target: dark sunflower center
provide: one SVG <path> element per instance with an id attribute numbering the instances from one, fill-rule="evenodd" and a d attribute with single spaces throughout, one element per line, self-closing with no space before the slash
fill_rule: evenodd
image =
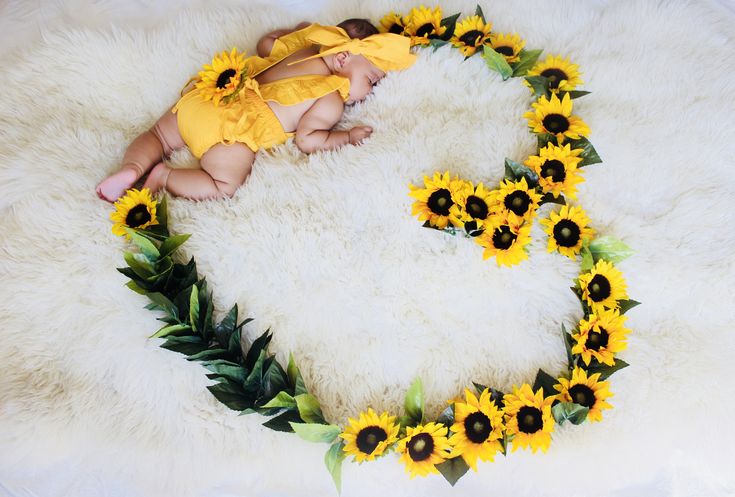
<path id="1" fill-rule="evenodd" d="M 566 247 L 572 247 L 576 246 L 580 238 L 580 228 L 576 223 L 568 219 L 562 219 L 553 227 L 553 235 L 556 242 L 559 246 Z"/>
<path id="2" fill-rule="evenodd" d="M 549 79 L 549 87 L 553 89 L 558 88 L 559 83 L 563 80 L 567 80 L 570 78 L 563 71 L 557 68 L 551 68 L 544 70 L 540 75 Z"/>
<path id="3" fill-rule="evenodd" d="M 224 88 L 230 80 L 230 78 L 236 74 L 236 70 L 232 69 L 227 69 L 220 74 L 217 80 L 216 84 L 217 88 Z"/>
<path id="4" fill-rule="evenodd" d="M 416 34 L 416 36 L 423 36 L 428 35 L 432 33 L 434 29 L 434 25 L 431 23 L 425 23 L 417 29 Z"/>
<path id="5" fill-rule="evenodd" d="M 434 449 L 434 442 L 432 436 L 427 433 L 420 433 L 420 434 L 413 436 L 407 445 L 409 454 L 412 460 L 417 461 L 421 461 L 430 457 Z"/>
<path id="6" fill-rule="evenodd" d="M 460 41 L 466 45 L 471 46 L 477 46 L 478 42 L 482 37 L 484 33 L 478 30 L 470 30 L 459 38 Z"/>
<path id="7" fill-rule="evenodd" d="M 356 444 L 359 450 L 367 454 L 372 454 L 379 443 L 387 439 L 387 434 L 385 430 L 377 426 L 369 426 L 362 429 L 358 434 L 356 438 Z"/>
<path id="8" fill-rule="evenodd" d="M 568 390 L 570 396 L 573 402 L 584 406 L 590 408 L 595 404 L 596 398 L 593 390 L 589 386 L 581 384 L 577 384 L 572 387 Z"/>
<path id="9" fill-rule="evenodd" d="M 467 438 L 474 443 L 483 443 L 488 437 L 492 430 L 492 426 L 488 417 L 483 413 L 478 411 L 468 415 L 465 419 L 464 425 Z"/>
<path id="10" fill-rule="evenodd" d="M 565 178 L 566 174 L 564 165 L 561 161 L 554 159 L 545 161 L 541 168 L 541 175 L 546 178 L 551 178 L 553 182 L 563 182 Z"/>
<path id="11" fill-rule="evenodd" d="M 568 119 L 564 116 L 560 114 L 550 114 L 543 118 L 543 124 L 546 130 L 553 134 L 558 133 L 563 133 L 569 129 L 569 123 Z"/>
<path id="12" fill-rule="evenodd" d="M 128 211 L 125 222 L 126 225 L 133 228 L 143 225 L 151 220 L 151 216 L 146 205 L 139 204 L 134 207 Z"/>
<path id="13" fill-rule="evenodd" d="M 503 250 L 507 250 L 513 243 L 517 237 L 517 235 L 513 233 L 508 225 L 504 225 L 495 229 L 492 239 L 495 248 Z"/>
<path id="14" fill-rule="evenodd" d="M 510 57 L 514 55 L 514 52 L 512 47 L 508 46 L 501 46 L 499 47 L 495 47 L 494 50 L 502 55 Z"/>
<path id="15" fill-rule="evenodd" d="M 474 195 L 470 195 L 467 199 L 465 207 L 466 211 L 474 218 L 479 219 L 483 219 L 487 218 L 489 211 L 486 202 L 482 199 Z"/>
<path id="16" fill-rule="evenodd" d="M 600 327 L 599 332 L 595 331 L 590 331 L 587 338 L 585 345 L 586 348 L 596 351 L 599 351 L 599 349 L 607 346 L 609 338 L 609 334 L 605 329 Z"/>
<path id="17" fill-rule="evenodd" d="M 599 302 L 604 300 L 610 296 L 611 292 L 611 287 L 608 279 L 600 274 L 596 274 L 589 283 L 587 288 L 588 288 L 590 298 L 595 302 Z"/>
<path id="18" fill-rule="evenodd" d="M 395 23 L 390 27 L 389 32 L 395 34 L 402 34 L 404 30 L 403 26 L 397 23 Z"/>
<path id="19" fill-rule="evenodd" d="M 504 198 L 504 206 L 518 216 L 523 216 L 528 210 L 531 200 L 530 196 L 525 191 L 518 190 L 511 193 Z"/>
<path id="20" fill-rule="evenodd" d="M 453 204 L 449 190 L 445 189 L 439 189 L 432 193 L 427 202 L 427 204 L 433 213 L 445 216 L 449 214 L 450 208 Z"/>
<path id="21" fill-rule="evenodd" d="M 542 413 L 537 407 L 525 406 L 520 408 L 519 412 L 517 414 L 518 427 L 521 432 L 529 434 L 534 433 L 543 428 Z"/>

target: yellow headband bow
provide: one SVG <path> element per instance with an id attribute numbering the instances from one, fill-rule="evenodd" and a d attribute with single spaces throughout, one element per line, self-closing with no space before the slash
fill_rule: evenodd
<path id="1" fill-rule="evenodd" d="M 344 51 L 365 56 L 368 60 L 385 72 L 392 70 L 400 70 L 410 67 L 415 61 L 417 55 L 410 53 L 410 38 L 392 33 L 384 33 L 371 35 L 363 39 L 352 39 L 345 30 L 337 26 L 322 26 L 315 23 L 313 30 L 304 38 L 315 44 L 321 45 L 320 53 L 288 64 L 289 65 L 318 57 L 322 57 Z"/>

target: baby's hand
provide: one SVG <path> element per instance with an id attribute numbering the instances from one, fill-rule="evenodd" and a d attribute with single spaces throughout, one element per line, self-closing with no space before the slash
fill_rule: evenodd
<path id="1" fill-rule="evenodd" d="M 348 131 L 349 143 L 353 145 L 356 145 L 361 143 L 363 139 L 369 137 L 372 132 L 372 128 L 368 126 L 356 126 Z"/>

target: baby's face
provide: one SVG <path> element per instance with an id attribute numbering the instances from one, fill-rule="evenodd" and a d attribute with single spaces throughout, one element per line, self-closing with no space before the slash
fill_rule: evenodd
<path id="1" fill-rule="evenodd" d="M 349 105 L 365 99 L 378 81 L 385 77 L 385 72 L 373 64 L 365 57 L 361 55 L 355 55 L 348 52 L 343 52 L 337 55 L 335 62 L 335 72 L 340 75 L 346 77 L 350 80 L 349 98 L 344 102 Z"/>

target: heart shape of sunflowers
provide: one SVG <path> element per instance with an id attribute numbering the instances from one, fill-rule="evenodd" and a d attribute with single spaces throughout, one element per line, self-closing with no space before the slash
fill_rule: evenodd
<path id="1" fill-rule="evenodd" d="M 272 336 L 268 329 L 244 352 L 241 342 L 242 327 L 253 319 L 239 320 L 236 304 L 216 324 L 213 319 L 213 300 L 205 279 L 199 277 L 193 257 L 186 264 L 174 261 L 173 254 L 191 235 L 168 232 L 166 196 L 154 199 L 147 190 L 131 190 L 115 204 L 113 233 L 126 236 L 139 250 L 123 254 L 128 267 L 117 269 L 131 279 L 126 286 L 150 299 L 147 309 L 163 312 L 163 326 L 150 337 L 165 339 L 160 345 L 201 363 L 217 383 L 207 387 L 219 401 L 242 414 L 258 413 L 269 418 L 263 425 L 274 430 L 292 432 L 309 441 L 329 444 L 324 461 L 339 491 L 341 484 L 341 462 L 348 456 L 360 464 L 395 451 L 411 477 L 440 473 L 452 486 L 471 468 L 477 472 L 477 463 L 523 448 L 545 452 L 549 447 L 556 424 L 602 420 L 602 411 L 612 408 L 609 376 L 628 365 L 616 355 L 627 347 L 626 312 L 640 303 L 628 297 L 625 279 L 614 265 L 633 253 L 624 243 L 609 236 L 598 237 L 582 207 L 567 204 L 566 198 L 576 200 L 576 185 L 582 181 L 581 168 L 602 161 L 588 139 L 590 129 L 573 111 L 573 100 L 589 93 L 575 89 L 581 82 L 578 66 L 557 55 L 538 63 L 541 50 L 525 50 L 525 43 L 517 34 L 495 33 L 478 5 L 474 15 L 459 20 L 460 14 L 442 18 L 442 9 L 419 6 L 404 16 L 391 12 L 380 20 L 380 30 L 410 37 L 412 46 L 436 48 L 450 44 L 468 58 L 479 54 L 504 80 L 519 77 L 536 99 L 524 115 L 530 131 L 537 135 L 537 151 L 520 162 L 506 158 L 504 179 L 495 188 L 437 171 L 419 187 L 409 183 L 409 195 L 415 199 L 411 210 L 426 227 L 454 235 L 460 232 L 483 247 L 483 258 L 495 257 L 497 265 L 513 266 L 526 259 L 531 227 L 541 206 L 548 203 L 561 206 L 540 221 L 548 237 L 547 249 L 580 262 L 580 273 L 572 289 L 580 302 L 582 316 L 569 332 L 563 324 L 561 331 L 568 361 L 566 370 L 556 376 L 539 369 L 534 381 L 516 386 L 509 393 L 476 383 L 451 400 L 435 420 L 427 420 L 422 382 L 418 377 L 407 389 L 403 414 L 379 413 L 370 408 L 342 425 L 327 423 L 317 398 L 309 392 L 292 355 L 284 368 L 267 349 Z M 242 57 L 234 48 L 229 54 L 224 52 L 200 73 L 201 84 L 210 89 L 207 95 L 215 104 L 236 96 L 248 78 L 243 74 Z"/>

